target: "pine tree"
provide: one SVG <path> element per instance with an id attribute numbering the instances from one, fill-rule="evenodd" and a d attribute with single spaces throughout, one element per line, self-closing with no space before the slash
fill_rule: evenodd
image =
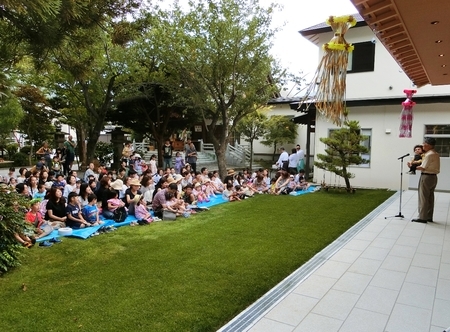
<path id="1" fill-rule="evenodd" d="M 335 173 L 335 174 L 344 178 L 346 185 L 347 191 L 352 190 L 350 183 L 350 178 L 354 178 L 354 174 L 348 171 L 348 167 L 351 165 L 358 165 L 369 162 L 367 160 L 362 158 L 361 154 L 368 152 L 368 149 L 360 143 L 368 138 L 360 134 L 360 129 L 359 122 L 347 120 L 344 124 L 342 128 L 332 131 L 329 138 L 320 138 L 321 142 L 327 145 L 325 150 L 326 154 L 318 154 L 317 156 L 319 160 L 314 163 L 316 167 Z"/>

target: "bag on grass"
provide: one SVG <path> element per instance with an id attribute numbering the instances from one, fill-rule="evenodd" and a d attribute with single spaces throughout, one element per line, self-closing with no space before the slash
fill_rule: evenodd
<path id="1" fill-rule="evenodd" d="M 176 213 L 168 210 L 163 210 L 163 218 L 161 219 L 166 220 L 176 220 Z"/>
<path id="2" fill-rule="evenodd" d="M 125 207 L 118 207 L 114 212 L 113 220 L 116 222 L 122 222 L 126 219 L 127 215 L 127 211 L 126 211 Z"/>

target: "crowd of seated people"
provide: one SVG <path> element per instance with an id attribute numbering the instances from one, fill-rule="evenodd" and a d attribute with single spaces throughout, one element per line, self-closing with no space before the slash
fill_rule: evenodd
<path id="1" fill-rule="evenodd" d="M 188 163 L 179 161 L 175 167 L 157 168 L 156 157 L 152 156 L 148 166 L 139 154 L 132 154 L 124 160 L 118 170 L 108 170 L 103 164 L 97 167 L 91 162 L 81 180 L 73 169 L 65 178 L 62 173 L 49 169 L 41 162 L 31 169 L 21 168 L 16 177 L 14 168 L 10 169 L 7 179 L 3 179 L 4 184 L 14 189 L 20 194 L 30 199 L 30 208 L 25 217 L 35 228 L 34 239 L 49 235 L 52 230 L 64 227 L 76 229 L 100 225 L 103 219 L 115 219 L 119 212 L 136 216 L 137 222 L 132 224 L 146 224 L 163 219 L 164 210 L 173 212 L 177 216 L 188 216 L 199 211 L 197 203 L 208 202 L 213 198 L 220 197 L 227 201 L 238 201 L 259 194 L 270 194 L 277 195 L 288 194 L 293 191 L 306 190 L 309 186 L 305 179 L 303 170 L 293 174 L 283 169 L 277 171 L 275 176 L 271 178 L 267 169 L 259 169 L 253 172 L 247 168 L 237 173 L 231 169 L 227 171 L 226 177 L 221 181 L 218 171 L 209 171 L 205 166 L 199 171 L 193 171 Z M 18 235 L 17 240 L 25 246 L 30 246 L 32 240 Z M 61 241 L 55 238 L 48 241 L 40 242 L 39 246 L 50 246 Z M 181 153 L 178 159 L 183 160 Z"/>

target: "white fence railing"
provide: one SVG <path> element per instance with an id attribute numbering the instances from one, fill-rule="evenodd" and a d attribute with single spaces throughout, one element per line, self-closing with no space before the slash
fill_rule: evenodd
<path id="1" fill-rule="evenodd" d="M 236 142 L 235 146 L 228 144 L 226 154 L 227 163 L 235 165 L 246 165 L 250 160 L 250 145 L 241 145 Z M 212 161 L 216 161 L 216 156 L 214 147 L 212 143 L 204 143 L 203 140 L 199 140 L 200 145 L 199 148 L 199 157 L 202 158 L 209 159 Z M 132 141 L 133 150 L 142 152 L 148 160 L 151 154 L 157 154 L 157 151 L 149 151 L 148 149 L 151 143 L 146 141 L 140 142 Z"/>

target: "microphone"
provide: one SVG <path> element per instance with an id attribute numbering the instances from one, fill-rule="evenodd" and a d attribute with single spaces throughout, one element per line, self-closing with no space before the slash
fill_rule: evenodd
<path id="1" fill-rule="evenodd" d="M 408 156 L 411 154 L 409 153 L 406 154 L 398 158 L 398 160 L 403 159 L 403 158 Z"/>

